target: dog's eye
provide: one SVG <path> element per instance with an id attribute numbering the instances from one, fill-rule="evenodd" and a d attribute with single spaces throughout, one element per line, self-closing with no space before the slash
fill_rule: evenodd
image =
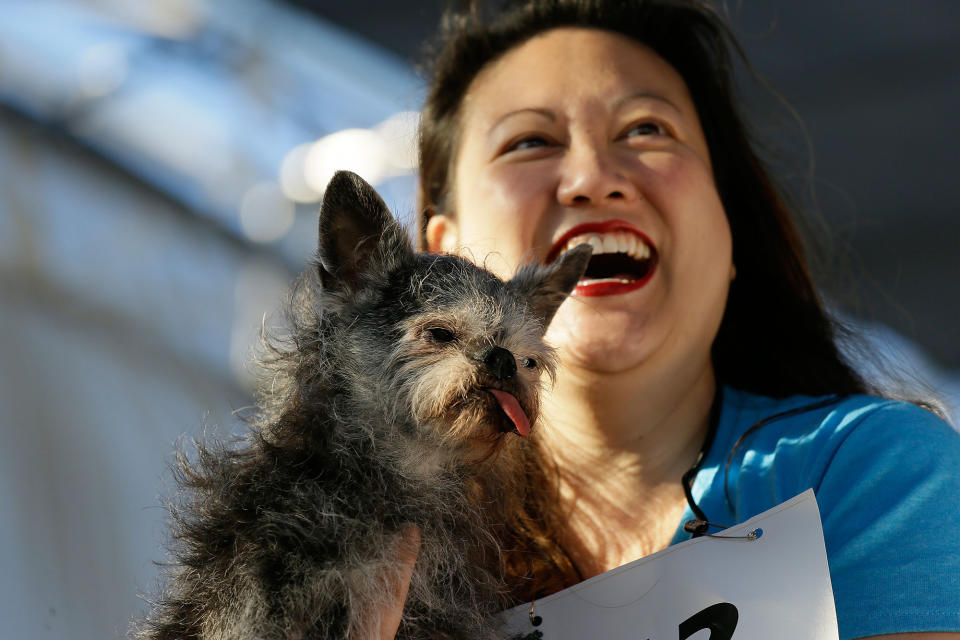
<path id="1" fill-rule="evenodd" d="M 520 361 L 523 367 L 532 369 L 537 367 L 537 361 L 532 358 L 524 358 Z"/>
<path id="2" fill-rule="evenodd" d="M 434 327 L 432 328 L 428 328 L 426 331 L 433 340 L 439 343 L 445 343 L 452 342 L 455 338 L 455 334 L 450 330 L 440 327 Z"/>

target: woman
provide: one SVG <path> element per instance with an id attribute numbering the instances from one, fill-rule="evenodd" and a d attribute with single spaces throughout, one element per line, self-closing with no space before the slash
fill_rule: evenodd
<path id="1" fill-rule="evenodd" d="M 871 390 L 837 353 L 833 329 L 807 273 L 801 244 L 786 208 L 756 156 L 732 100 L 729 32 L 707 6 L 697 1 L 533 0 L 505 10 L 487 24 L 474 12 L 450 21 L 446 42 L 437 56 L 421 131 L 421 242 L 426 250 L 463 252 L 505 276 L 526 259 L 549 261 L 570 244 L 588 240 L 597 248 L 586 278 L 559 311 L 547 335 L 561 353 L 562 371 L 546 396 L 536 455 L 525 472 L 530 493 L 508 506 L 505 565 L 518 602 L 552 592 L 689 538 L 679 525 L 692 516 L 683 479 L 692 482 L 691 500 L 714 521 L 732 526 L 813 486 L 819 499 L 842 637 L 960 638 L 960 437 L 933 414 L 914 406 L 861 395 Z M 406 561 L 415 559 L 417 534 L 411 532 L 404 545 Z M 403 585 L 398 585 L 398 608 L 384 619 L 398 621 Z M 941 526 L 929 534 L 918 533 L 929 521 Z"/>

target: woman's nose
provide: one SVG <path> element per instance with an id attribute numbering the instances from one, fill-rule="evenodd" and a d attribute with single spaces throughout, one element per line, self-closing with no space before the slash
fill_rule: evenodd
<path id="1" fill-rule="evenodd" d="M 601 205 L 621 201 L 631 201 L 637 198 L 639 194 L 637 187 L 607 151 L 590 145 L 571 146 L 564 161 L 559 185 L 557 191 L 557 200 L 565 206 Z"/>

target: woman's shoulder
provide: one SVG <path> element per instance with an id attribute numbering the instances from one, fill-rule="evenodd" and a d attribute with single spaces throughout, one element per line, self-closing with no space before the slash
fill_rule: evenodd
<path id="1" fill-rule="evenodd" d="M 960 487 L 960 433 L 931 411 L 911 403 L 865 395 L 843 396 L 771 398 L 736 390 L 725 390 L 723 414 L 720 427 L 723 453 L 729 461 L 725 466 L 730 479 L 738 478 L 742 492 L 767 491 L 772 484 L 787 498 L 812 487 L 819 495 L 853 493 L 873 482 L 888 488 L 898 484 L 907 492 L 931 485 Z"/>
<path id="2" fill-rule="evenodd" d="M 952 578 L 960 571 L 960 557 L 955 553 L 960 543 L 960 434 L 933 412 L 911 403 L 866 396 L 856 396 L 844 399 L 819 423 L 827 446 L 811 453 L 812 483 L 818 500 L 842 632 L 846 626 L 850 637 L 924 629 L 957 629 L 956 602 L 960 594 L 960 584 Z M 873 602 L 882 603 L 889 609 L 881 614 L 864 596 L 868 591 Z"/>
<path id="3" fill-rule="evenodd" d="M 934 413 L 914 404 L 871 396 L 770 398 L 733 390 L 724 394 L 730 405 L 724 408 L 737 433 L 730 441 L 740 441 L 729 453 L 732 464 L 726 470 L 732 505 L 739 517 L 752 515 L 812 487 L 818 501 L 842 637 L 857 637 L 923 629 L 959 630 L 955 606 L 960 594 L 960 557 L 955 550 L 960 547 L 960 434 Z"/>
<path id="4" fill-rule="evenodd" d="M 822 446 L 827 441 L 835 441 L 837 446 L 853 435 L 884 440 L 889 444 L 895 441 L 910 441 L 916 438 L 925 442 L 954 442 L 960 448 L 960 433 L 933 411 L 913 403 L 869 395 L 829 396 L 814 396 L 798 395 L 781 398 L 770 397 L 730 388 L 724 388 L 724 413 L 737 438 L 752 430 L 763 440 L 790 438 L 798 439 L 798 443 Z"/>

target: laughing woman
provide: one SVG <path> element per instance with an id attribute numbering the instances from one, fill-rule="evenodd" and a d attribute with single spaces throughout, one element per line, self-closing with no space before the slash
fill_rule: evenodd
<path id="1" fill-rule="evenodd" d="M 791 215 L 755 152 L 731 92 L 731 51 L 739 51 L 727 28 L 706 4 L 691 0 L 534 0 L 510 5 L 486 22 L 477 11 L 451 19 L 434 65 L 421 131 L 421 245 L 428 251 L 462 252 L 507 276 L 524 260 L 552 261 L 568 244 L 593 243 L 596 255 L 574 295 L 561 307 L 547 335 L 561 354 L 562 369 L 545 399 L 544 418 L 526 474 L 527 495 L 517 496 L 506 518 L 504 566 L 517 602 L 538 598 L 689 538 L 681 523 L 694 516 L 684 493 L 688 481 L 693 504 L 717 522 L 735 524 L 813 487 L 820 507 L 841 636 L 960 639 L 960 436 L 934 414 L 915 405 L 879 398 L 839 354 L 831 321 L 811 281 Z M 410 535 L 408 560 L 415 558 L 415 535 Z"/>

